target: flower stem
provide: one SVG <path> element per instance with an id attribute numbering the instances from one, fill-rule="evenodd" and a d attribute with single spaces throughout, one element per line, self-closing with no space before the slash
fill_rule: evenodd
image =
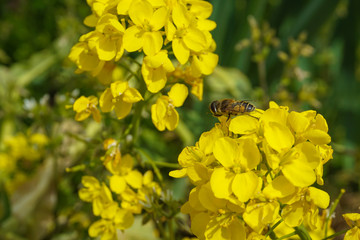
<path id="1" fill-rule="evenodd" d="M 272 233 L 275 228 L 284 220 L 282 219 L 281 218 L 278 222 L 273 225 L 265 235 L 265 238 Z"/>
<path id="2" fill-rule="evenodd" d="M 338 196 L 334 202 L 331 206 L 328 214 L 325 221 L 325 235 L 324 233 L 325 238 L 324 239 L 328 238 L 327 237 L 329 222 L 339 202 L 341 198 L 345 192 L 344 188 L 343 190 L 342 188 Z"/>
<path id="3" fill-rule="evenodd" d="M 286 239 L 291 237 L 297 234 L 295 230 L 294 232 L 291 233 L 283 236 L 277 239 L 277 240 Z"/>
<path id="4" fill-rule="evenodd" d="M 322 240 L 331 239 L 337 236 L 344 234 L 346 231 L 347 233 L 347 229 L 340 231 L 333 234 L 322 239 Z"/>

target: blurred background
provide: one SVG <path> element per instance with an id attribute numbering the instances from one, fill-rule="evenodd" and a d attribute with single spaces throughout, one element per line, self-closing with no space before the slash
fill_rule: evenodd
<path id="1" fill-rule="evenodd" d="M 157 161 L 177 162 L 177 156 L 185 146 L 194 145 L 202 132 L 210 130 L 217 120 L 209 113 L 208 106 L 211 101 L 224 98 L 230 98 L 249 101 L 259 108 L 267 108 L 270 99 L 293 110 L 300 111 L 312 109 L 322 114 L 327 121 L 334 151 L 333 159 L 325 165 L 324 174 L 325 185 L 320 187 L 328 192 L 334 202 L 342 187 L 347 191 L 339 203 L 337 216 L 333 223 L 336 230 L 343 228 L 341 213 L 359 212 L 360 200 L 360 17 L 360 1 L 350 0 L 312 0 L 296 1 L 274 0 L 212 0 L 214 8 L 211 19 L 217 23 L 217 27 L 212 33 L 217 45 L 219 64 L 214 74 L 204 80 L 204 99 L 200 102 L 194 97 L 189 98 L 179 111 L 181 121 L 176 131 L 159 133 L 152 124 L 149 114 L 143 123 L 139 147 Z M 68 53 L 81 35 L 90 31 L 83 23 L 83 19 L 91 13 L 86 1 L 1 0 L 0 5 L 0 239 L 87 239 L 87 227 L 91 221 L 91 205 L 79 201 L 77 194 L 81 179 L 88 171 L 102 173 L 96 163 L 102 154 L 101 143 L 105 137 L 115 136 L 122 126 L 107 117 L 101 125 L 89 119 L 81 123 L 74 121 L 74 112 L 66 107 L 81 95 L 94 95 L 102 89 L 96 80 L 85 74 L 74 74 L 75 67 L 67 58 Z M 183 199 L 188 190 L 186 181 L 168 181 L 176 199 Z M 163 175 L 167 176 L 169 169 L 163 168 Z M 153 146 L 155 140 L 158 144 Z"/>

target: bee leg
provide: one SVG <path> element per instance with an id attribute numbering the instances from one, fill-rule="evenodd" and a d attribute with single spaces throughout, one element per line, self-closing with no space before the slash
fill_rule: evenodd
<path id="1" fill-rule="evenodd" d="M 227 119 L 226 122 L 229 121 L 229 120 L 231 116 L 231 114 L 229 114 Z"/>

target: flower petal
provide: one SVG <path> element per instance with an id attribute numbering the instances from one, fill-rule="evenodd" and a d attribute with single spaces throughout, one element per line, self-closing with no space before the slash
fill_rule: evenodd
<path id="1" fill-rule="evenodd" d="M 295 141 L 294 137 L 289 128 L 285 125 L 281 124 L 278 122 L 270 122 L 267 124 L 265 124 L 264 129 L 264 136 L 266 140 L 271 147 L 278 152 L 281 152 L 290 149 L 293 145 Z"/>
<path id="2" fill-rule="evenodd" d="M 224 167 L 229 168 L 233 166 L 234 165 L 234 161 L 237 148 L 237 144 L 236 141 L 228 137 L 224 137 L 217 140 L 216 140 L 213 151 L 215 157 Z"/>
<path id="3" fill-rule="evenodd" d="M 231 194 L 232 193 L 231 184 L 233 180 L 234 176 L 234 174 L 228 171 L 221 167 L 219 168 L 215 168 L 214 171 L 211 176 L 210 181 L 211 188 L 214 193 L 215 197 L 220 198 L 228 198 Z"/>
<path id="4" fill-rule="evenodd" d="M 173 104 L 175 107 L 179 107 L 183 105 L 184 102 L 188 95 L 188 88 L 183 84 L 176 83 L 176 84 L 172 86 L 170 91 L 169 91 L 168 95 L 173 102 Z"/>
<path id="5" fill-rule="evenodd" d="M 234 179 L 232 183 L 232 190 L 237 197 L 241 202 L 246 202 L 255 195 L 255 193 L 259 191 L 261 188 L 261 179 L 253 172 L 252 171 L 248 172 L 239 174 L 236 174 Z"/>

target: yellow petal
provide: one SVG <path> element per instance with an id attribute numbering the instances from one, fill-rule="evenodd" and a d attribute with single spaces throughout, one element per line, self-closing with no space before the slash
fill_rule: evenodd
<path id="1" fill-rule="evenodd" d="M 170 131 L 172 131 L 177 127 L 179 120 L 179 115 L 175 108 L 169 108 L 167 112 L 167 115 L 165 121 L 166 128 Z"/>
<path id="2" fill-rule="evenodd" d="M 114 192 L 118 194 L 122 193 L 126 189 L 127 185 L 125 180 L 124 177 L 118 175 L 114 175 L 112 176 L 111 176 L 109 181 L 110 183 L 110 189 Z"/>
<path id="3" fill-rule="evenodd" d="M 142 187 L 143 176 L 142 175 L 139 171 L 135 170 L 132 170 L 134 171 L 130 171 L 126 176 L 124 176 L 127 183 L 132 187 L 136 189 L 138 189 Z"/>
<path id="4" fill-rule="evenodd" d="M 184 102 L 188 95 L 188 88 L 183 84 L 182 84 L 177 83 L 172 86 L 170 91 L 169 91 L 168 95 L 173 102 L 173 104 L 175 107 L 179 107 L 183 105 Z"/>
<path id="5" fill-rule="evenodd" d="M 188 61 L 190 55 L 190 51 L 186 46 L 181 39 L 177 38 L 172 40 L 172 48 L 174 52 L 174 54 L 177 60 L 183 65 Z"/>
<path id="6" fill-rule="evenodd" d="M 319 189 L 313 187 L 309 187 L 308 189 L 309 193 L 309 198 L 313 201 L 315 205 L 323 209 L 326 209 L 329 205 L 330 201 L 330 197 L 328 193 Z"/>
<path id="7" fill-rule="evenodd" d="M 298 112 L 293 111 L 289 113 L 288 119 L 289 123 L 292 129 L 297 133 L 301 133 L 305 131 L 309 126 L 310 124 L 310 120 Z"/>
<path id="8" fill-rule="evenodd" d="M 190 23 L 187 12 L 186 8 L 181 4 L 176 4 L 173 9 L 172 13 L 172 17 L 173 21 L 177 28 L 186 28 L 188 27 Z"/>
<path id="9" fill-rule="evenodd" d="M 183 40 L 186 46 L 190 49 L 197 52 L 204 50 L 206 42 L 206 38 L 203 32 L 198 29 L 194 28 L 189 28 L 186 35 L 183 38 Z"/>
<path id="10" fill-rule="evenodd" d="M 160 51 L 163 45 L 163 40 L 162 36 L 160 32 L 147 32 L 143 34 L 143 50 L 146 55 L 154 55 Z"/>
<path id="11" fill-rule="evenodd" d="M 182 178 L 186 176 L 186 168 L 182 168 L 184 169 L 170 171 L 169 173 L 169 177 L 170 176 L 174 178 Z"/>
<path id="12" fill-rule="evenodd" d="M 240 115 L 231 120 L 229 127 L 229 130 L 234 133 L 243 135 L 244 134 L 250 134 L 254 133 L 258 130 L 259 126 L 259 123 L 257 119 L 253 117 L 246 115 Z"/>
<path id="13" fill-rule="evenodd" d="M 76 100 L 73 105 L 73 110 L 77 112 L 79 112 L 83 111 L 87 109 L 90 103 L 89 99 L 87 97 L 83 96 L 82 96 Z"/>
<path id="14" fill-rule="evenodd" d="M 134 222 L 134 218 L 133 214 L 129 211 L 125 209 L 122 209 L 118 208 L 114 219 L 115 227 L 118 229 L 122 230 L 130 228 L 133 224 Z M 108 240 L 111 240 L 115 238 L 112 238 Z"/>
<path id="15" fill-rule="evenodd" d="M 263 123 L 263 124 L 271 122 L 276 122 L 286 126 L 287 122 L 288 114 L 289 114 L 285 109 L 279 108 L 268 108 L 261 116 L 260 121 L 264 122 Z"/>
<path id="16" fill-rule="evenodd" d="M 327 123 L 325 119 L 321 114 L 317 114 L 316 117 L 315 128 L 321 130 L 325 132 L 328 132 L 328 127 Z"/>
<path id="17" fill-rule="evenodd" d="M 115 58 L 116 54 L 117 46 L 115 41 L 108 37 L 103 37 L 101 38 L 100 38 L 96 45 L 96 49 L 98 54 L 99 59 L 105 61 L 109 61 Z"/>
<path id="18" fill-rule="evenodd" d="M 93 119 L 97 122 L 99 123 L 101 122 L 101 118 L 100 111 L 96 108 L 92 108 L 91 112 L 92 114 Z"/>
<path id="19" fill-rule="evenodd" d="M 167 17 L 168 11 L 166 7 L 162 7 L 158 9 L 154 12 L 154 13 L 149 23 L 152 28 L 152 31 L 158 31 L 163 27 L 164 27 Z"/>
<path id="20" fill-rule="evenodd" d="M 350 227 L 354 227 L 355 226 L 360 227 L 360 214 L 358 213 L 346 213 L 348 214 L 343 214 L 343 216 L 346 222 Z"/>
<path id="21" fill-rule="evenodd" d="M 290 160 L 289 163 L 283 166 L 282 171 L 284 175 L 294 186 L 301 187 L 305 187 L 309 186 L 315 182 L 316 180 L 316 176 L 314 170 L 302 160 Z"/>
<path id="22" fill-rule="evenodd" d="M 237 149 L 237 145 L 236 141 L 228 137 L 217 139 L 215 143 L 213 152 L 215 157 L 224 167 L 229 168 L 233 166 L 234 165 L 235 153 Z"/>
<path id="23" fill-rule="evenodd" d="M 82 121 L 86 119 L 90 116 L 91 112 L 89 111 L 84 111 L 76 113 L 75 118 L 76 121 Z"/>
<path id="24" fill-rule="evenodd" d="M 360 239 L 360 228 L 358 227 L 354 227 L 350 229 L 349 229 L 346 233 L 344 237 L 344 240 L 356 240 Z"/>
<path id="25" fill-rule="evenodd" d="M 315 143 L 313 144 L 318 145 L 327 144 L 331 142 L 331 137 L 325 132 L 321 130 L 317 129 L 313 129 L 304 133 L 304 137 L 310 140 L 310 142 Z"/>
<path id="26" fill-rule="evenodd" d="M 215 168 L 214 171 L 211 176 L 210 181 L 211 188 L 214 193 L 215 197 L 220 198 L 228 198 L 231 194 L 232 193 L 231 184 L 233 180 L 234 176 L 234 174 L 228 171 L 221 167 L 219 168 Z"/>
<path id="27" fill-rule="evenodd" d="M 144 24 L 146 20 L 147 21 L 148 21 L 152 18 L 153 14 L 153 9 L 151 5 L 148 1 L 134 1 L 133 5 L 132 3 L 129 10 L 129 15 L 131 19 L 134 23 L 135 25 L 139 25 L 140 26 Z"/>
<path id="28" fill-rule="evenodd" d="M 235 159 L 235 163 L 239 163 L 243 169 L 247 170 L 251 170 L 253 169 L 260 163 L 261 159 L 261 155 L 257 146 L 253 139 L 249 138 L 241 138 L 236 142 L 238 143 L 237 152 Z"/>
<path id="29" fill-rule="evenodd" d="M 264 136 L 266 140 L 271 147 L 278 152 L 281 152 L 290 149 L 293 145 L 295 141 L 294 137 L 289 128 L 277 122 L 270 122 L 264 126 Z"/>
<path id="30" fill-rule="evenodd" d="M 297 145 L 296 146 L 297 150 L 298 149 L 305 155 L 307 163 L 306 161 L 306 165 L 307 164 L 313 169 L 317 168 L 319 165 L 321 161 L 319 152 L 313 144 L 309 142 L 304 142 Z"/>
<path id="31" fill-rule="evenodd" d="M 277 177 L 269 184 L 263 189 L 263 193 L 267 199 L 273 199 L 282 198 L 288 196 L 294 193 L 295 192 L 295 188 L 293 184 L 292 184 L 282 175 L 281 175 Z"/>
<path id="32" fill-rule="evenodd" d="M 204 233 L 207 225 L 210 220 L 210 218 L 209 214 L 204 212 L 201 212 L 197 214 L 191 219 L 192 224 L 191 225 L 191 229 L 192 233 L 198 237 L 200 239 L 204 239 Z"/>
<path id="33" fill-rule="evenodd" d="M 227 201 L 228 200 L 215 198 L 215 197 L 208 183 L 207 185 L 202 185 L 202 186 L 199 191 L 199 195 L 198 195 L 200 203 L 207 209 L 210 211 L 215 212 L 219 210 L 217 209 L 225 208 L 226 206 Z"/>
<path id="34" fill-rule="evenodd" d="M 146 64 L 143 64 L 142 67 L 142 73 L 143 77 L 148 89 L 151 93 L 156 93 L 160 91 L 160 90 L 164 88 L 167 81 L 166 72 L 162 67 L 160 67 L 156 69 L 149 68 Z"/>
<path id="35" fill-rule="evenodd" d="M 112 95 L 114 98 L 119 96 L 123 94 L 128 88 L 128 82 L 124 81 L 115 81 L 117 82 L 113 82 L 110 86 L 111 91 Z"/>
<path id="36" fill-rule="evenodd" d="M 261 179 L 253 172 L 252 171 L 248 172 L 239 174 L 236 174 L 234 179 L 232 183 L 232 190 L 233 192 L 241 202 L 246 202 L 255 195 L 255 193 L 261 189 Z"/>
<path id="37" fill-rule="evenodd" d="M 113 109 L 113 105 L 114 106 L 112 101 L 113 97 L 110 88 L 107 88 L 102 94 L 99 101 L 101 110 L 103 112 L 109 112 Z"/>
<path id="38" fill-rule="evenodd" d="M 132 107 L 132 103 L 130 103 L 122 101 L 117 101 L 114 105 L 114 109 L 117 117 L 118 119 L 122 119 L 126 117 L 130 112 Z"/>
<path id="39" fill-rule="evenodd" d="M 143 47 L 143 34 L 142 29 L 136 26 L 132 26 L 128 28 L 127 28 L 124 34 L 123 39 L 123 45 L 126 50 L 130 52 L 133 52 L 138 50 Z"/>
<path id="40" fill-rule="evenodd" d="M 143 100 L 143 98 L 140 93 L 139 93 L 137 89 L 133 88 L 128 88 L 124 93 L 122 100 L 129 103 L 133 103 Z"/>

